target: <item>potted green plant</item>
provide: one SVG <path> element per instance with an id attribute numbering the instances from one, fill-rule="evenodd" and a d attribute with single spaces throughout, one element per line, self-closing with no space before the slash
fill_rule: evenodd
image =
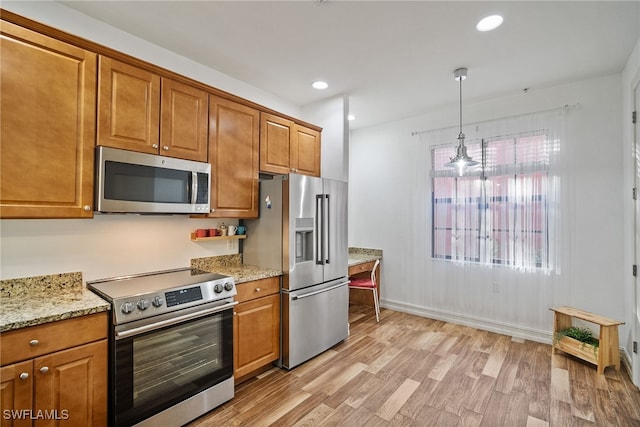
<path id="1" fill-rule="evenodd" d="M 578 346 L 580 347 L 580 352 L 584 352 L 588 351 L 593 354 L 593 359 L 597 361 L 597 354 L 599 346 L 599 340 L 593 336 L 593 332 L 589 329 L 575 326 L 570 327 L 556 332 L 554 336 L 554 345 L 561 350 L 574 354 Z"/>

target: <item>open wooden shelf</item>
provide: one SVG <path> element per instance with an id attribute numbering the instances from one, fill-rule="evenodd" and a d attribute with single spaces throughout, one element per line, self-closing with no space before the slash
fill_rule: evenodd
<path id="1" fill-rule="evenodd" d="M 226 236 L 204 237 L 196 237 L 195 232 L 193 232 L 190 234 L 192 242 L 193 241 L 205 241 L 226 240 L 241 240 L 246 238 L 248 236 L 244 235 L 236 235 Z"/>
<path id="2" fill-rule="evenodd" d="M 552 348 L 553 354 L 557 350 L 570 354 L 597 366 L 597 374 L 600 375 L 604 373 L 604 369 L 608 366 L 614 366 L 618 372 L 620 369 L 620 355 L 618 331 L 618 326 L 625 323 L 571 307 L 564 306 L 550 309 L 554 312 L 554 342 Z M 568 337 L 562 337 L 559 341 L 555 339 L 557 333 L 572 326 L 572 318 L 580 319 L 600 326 L 599 342 L 599 348 L 581 342 Z"/>

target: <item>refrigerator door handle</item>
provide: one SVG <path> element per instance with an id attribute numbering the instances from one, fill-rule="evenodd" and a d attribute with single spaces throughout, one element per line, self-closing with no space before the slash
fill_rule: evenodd
<path id="1" fill-rule="evenodd" d="M 313 296 L 322 293 L 330 291 L 346 285 L 351 282 L 347 281 L 346 281 L 328 288 L 300 295 L 296 295 L 291 298 L 293 300 L 297 300 Z"/>
<path id="2" fill-rule="evenodd" d="M 326 200 L 326 207 L 323 215 L 325 219 L 326 227 L 325 240 L 326 252 L 325 264 L 330 264 L 330 241 L 331 237 L 330 218 L 330 199 L 329 194 L 325 194 Z"/>
<path id="3" fill-rule="evenodd" d="M 324 205 L 324 200 L 321 194 L 316 195 L 315 218 L 315 226 L 316 248 L 316 264 L 320 265 L 324 264 L 324 223 L 323 219 Z"/>

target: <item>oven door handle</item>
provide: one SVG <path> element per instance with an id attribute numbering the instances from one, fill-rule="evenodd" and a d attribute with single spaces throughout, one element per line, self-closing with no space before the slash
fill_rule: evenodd
<path id="1" fill-rule="evenodd" d="M 137 335 L 164 327 L 173 325 L 202 317 L 224 311 L 230 309 L 239 303 L 237 301 L 233 301 L 224 305 L 184 315 L 169 319 L 138 327 L 129 329 L 123 331 L 115 332 L 115 339 L 117 340 Z"/>

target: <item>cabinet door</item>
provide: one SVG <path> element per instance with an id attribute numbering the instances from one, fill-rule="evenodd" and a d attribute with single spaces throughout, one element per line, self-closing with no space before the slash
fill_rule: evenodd
<path id="1" fill-rule="evenodd" d="M 160 76 L 104 56 L 99 56 L 98 128 L 97 144 L 140 152 L 153 154 L 158 153 L 159 136 Z"/>
<path id="2" fill-rule="evenodd" d="M 56 410 L 59 416 L 68 418 L 64 425 L 75 426 L 105 426 L 107 422 L 107 339 L 76 347 L 36 358 L 34 362 L 35 392 L 34 411 Z M 37 421 L 35 425 L 54 425 L 54 420 Z"/>
<path id="3" fill-rule="evenodd" d="M 0 218 L 91 218 L 93 214 L 93 177 L 96 87 L 96 55 L 76 47 L 9 23 L 2 21 L 0 25 L 0 112 Z"/>
<path id="4" fill-rule="evenodd" d="M 297 173 L 320 177 L 320 161 L 321 155 L 320 132 L 306 127 L 301 126 L 296 124 L 294 128 L 293 141 L 291 148 L 291 167 Z"/>
<path id="5" fill-rule="evenodd" d="M 279 293 L 257 299 L 237 305 L 234 320 L 234 375 L 236 379 L 244 376 L 279 359 L 280 300 Z"/>
<path id="6" fill-rule="evenodd" d="M 206 162 L 207 158 L 208 93 L 193 87 L 167 78 L 162 78 L 160 145 L 160 154 L 167 156 L 191 160 Z"/>
<path id="7" fill-rule="evenodd" d="M 227 100 L 211 96 L 209 110 L 209 161 L 212 165 L 211 206 L 214 210 L 210 216 L 228 218 L 258 218 L 259 166 L 259 111 L 249 107 Z"/>
<path id="8" fill-rule="evenodd" d="M 0 406 L 2 410 L 2 416 L 0 419 L 0 426 L 5 427 L 24 427 L 31 426 L 30 413 L 23 414 L 20 418 L 20 412 L 9 412 L 8 418 L 5 411 L 11 411 L 30 410 L 32 406 L 33 377 L 32 372 L 32 361 L 25 361 L 0 368 Z"/>
<path id="9" fill-rule="evenodd" d="M 289 174 L 291 166 L 291 146 L 293 138 L 293 130 L 294 124 L 292 121 L 267 113 L 261 113 L 260 142 L 260 171 L 278 174 Z"/>

